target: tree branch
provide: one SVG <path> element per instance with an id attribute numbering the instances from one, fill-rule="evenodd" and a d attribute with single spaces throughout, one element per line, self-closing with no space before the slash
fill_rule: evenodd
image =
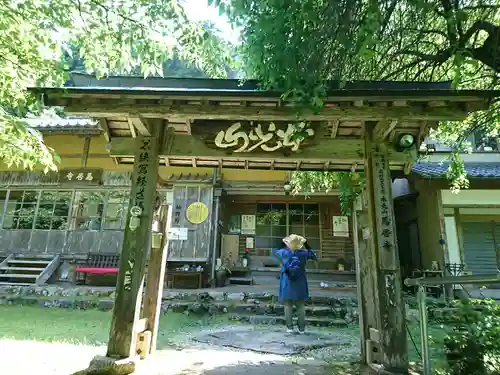
<path id="1" fill-rule="evenodd" d="M 453 8 L 450 0 L 442 0 L 440 1 L 444 11 L 443 16 L 445 19 L 448 37 L 451 46 L 456 47 L 456 44 L 458 40 L 457 32 L 455 29 L 453 21 L 454 19 Z"/>
<path id="2" fill-rule="evenodd" d="M 429 54 L 411 50 L 402 50 L 397 53 L 397 55 L 402 55 L 413 56 L 418 58 L 422 61 L 432 61 L 438 63 L 443 63 L 449 59 L 452 55 L 452 53 L 451 49 L 446 49 L 448 50 L 443 50 L 435 54 Z"/>

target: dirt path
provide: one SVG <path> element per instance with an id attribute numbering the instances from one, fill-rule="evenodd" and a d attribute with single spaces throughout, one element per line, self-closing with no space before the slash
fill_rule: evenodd
<path id="1" fill-rule="evenodd" d="M 247 350 L 240 350 L 196 342 L 192 339 L 194 334 L 198 335 L 222 330 L 218 328 L 205 330 L 173 338 L 174 344 L 169 348 L 158 352 L 154 359 L 142 365 L 139 374 L 158 375 L 333 375 L 332 362 L 349 360 L 358 353 L 357 338 L 351 337 L 352 345 L 347 345 L 341 348 L 330 349 L 326 348 L 314 350 L 295 356 L 285 356 L 270 354 L 265 354 Z M 103 355 L 106 347 L 97 347 L 59 343 L 36 342 L 9 340 L 0 340 L 0 348 L 2 373 L 21 375 L 69 375 L 86 367 L 95 355 Z M 235 329 L 236 327 L 229 326 L 222 329 Z M 237 328 L 242 329 L 241 324 Z M 328 357 L 328 361 L 323 360 Z"/>

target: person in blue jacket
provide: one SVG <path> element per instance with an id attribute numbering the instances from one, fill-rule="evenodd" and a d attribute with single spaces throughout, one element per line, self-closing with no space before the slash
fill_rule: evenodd
<path id="1" fill-rule="evenodd" d="M 316 255 L 309 247 L 305 238 L 298 235 L 292 234 L 283 239 L 284 248 L 273 250 L 273 255 L 281 261 L 279 296 L 279 302 L 284 305 L 287 330 L 289 332 L 293 332 L 293 308 L 296 307 L 298 318 L 298 327 L 299 333 L 304 333 L 306 324 L 305 315 L 305 301 L 309 299 L 309 294 L 308 285 L 305 267 L 308 260 L 317 260 Z M 292 267 L 294 268 L 294 275 L 292 278 L 289 272 Z"/>

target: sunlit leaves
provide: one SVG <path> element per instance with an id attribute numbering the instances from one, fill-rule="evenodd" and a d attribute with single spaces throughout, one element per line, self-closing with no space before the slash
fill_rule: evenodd
<path id="1" fill-rule="evenodd" d="M 489 0 L 445 1 L 435 0 L 384 0 L 380 1 L 342 0 L 334 2 L 325 0 L 217 0 L 225 4 L 225 9 L 231 9 L 231 21 L 242 26 L 242 40 L 241 53 L 245 60 L 248 76 L 261 80 L 264 87 L 281 90 L 287 97 L 300 103 L 304 106 L 321 107 L 325 81 L 337 80 L 340 88 L 345 81 L 356 80 L 443 81 L 451 81 L 454 87 L 461 89 L 472 88 L 497 89 L 500 67 L 496 58 L 497 68 L 493 67 L 478 53 L 490 34 L 488 30 L 500 25 L 500 2 Z M 440 139 L 451 145 L 457 151 L 463 148 L 464 141 L 471 132 L 482 130 L 488 133 L 499 133 L 498 105 L 494 105 L 488 113 L 476 114 L 462 124 L 448 124 L 438 130 Z M 453 181 L 454 189 L 467 186 L 467 180 L 459 156 L 455 153 L 451 158 L 451 170 L 448 175 Z M 494 53 L 500 49 L 498 42 L 488 50 Z"/>
<path id="2" fill-rule="evenodd" d="M 364 177 L 358 173 L 340 172 L 294 172 L 290 182 L 293 194 L 302 194 L 307 196 L 319 192 L 331 192 L 335 190 L 339 190 L 339 196 L 342 212 L 346 215 L 350 215 L 352 206 L 358 195 L 362 192 L 364 185 Z"/>
<path id="3" fill-rule="evenodd" d="M 0 126 L 8 131 L 2 133 L 4 144 L 24 142 L 33 146 L 37 142 L 28 131 L 13 130 L 13 124 L 21 125 L 10 116 L 23 116 L 28 112 L 36 111 L 36 101 L 26 93 L 27 86 L 59 86 L 68 78 L 65 72 L 67 61 L 60 58 L 64 54 L 76 54 L 83 59 L 86 70 L 99 76 L 132 72 L 138 70 L 145 76 L 163 74 L 163 62 L 175 55 L 180 59 L 214 77 L 225 77 L 227 63 L 230 59 L 228 46 L 209 28 L 188 18 L 177 1 L 169 0 L 60 0 L 51 2 L 39 0 L 0 0 L 0 106 L 3 110 L 0 120 Z M 51 154 L 42 147 L 36 147 L 30 151 L 25 150 L 16 155 L 17 149 L 0 153 L 0 157 L 5 163 L 15 165 L 22 163 L 27 169 L 41 163 L 51 169 L 55 168 Z M 44 155 L 34 156 L 35 150 Z M 23 137 L 23 139 L 11 139 L 7 137 Z M 24 157 L 32 158 L 21 162 Z"/>
<path id="4" fill-rule="evenodd" d="M 23 169 L 32 169 L 39 165 L 43 166 L 45 172 L 56 169 L 56 163 L 60 161 L 52 149 L 45 145 L 41 136 L 37 131 L 26 127 L 21 120 L 6 113 L 0 109 L 0 154 L 2 157 L 2 162 L 10 168 L 13 167 Z"/>

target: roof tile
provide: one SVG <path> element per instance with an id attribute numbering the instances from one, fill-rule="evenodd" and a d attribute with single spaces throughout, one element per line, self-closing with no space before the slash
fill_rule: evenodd
<path id="1" fill-rule="evenodd" d="M 29 118 L 25 119 L 29 126 L 41 130 L 72 130 L 95 129 L 99 128 L 98 122 L 96 120 L 84 117 L 70 117 L 72 116 L 64 118 L 56 117 L 37 117 Z"/>
<path id="2" fill-rule="evenodd" d="M 473 161 L 464 163 L 468 178 L 498 179 L 500 179 L 500 163 L 490 162 L 474 163 Z M 439 179 L 446 178 L 450 162 L 444 162 L 440 163 L 432 162 L 421 162 L 415 164 L 412 169 L 413 173 L 427 179 Z"/>

